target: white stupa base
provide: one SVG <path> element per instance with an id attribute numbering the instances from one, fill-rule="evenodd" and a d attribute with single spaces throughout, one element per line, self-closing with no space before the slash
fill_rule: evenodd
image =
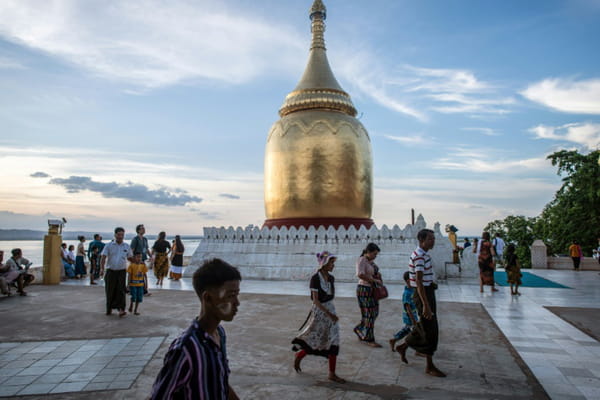
<path id="1" fill-rule="evenodd" d="M 327 250 L 337 255 L 336 267 L 333 273 L 338 281 L 356 281 L 355 262 L 369 241 L 378 244 L 381 250 L 376 262 L 381 270 L 385 282 L 402 282 L 404 273 L 407 269 L 409 257 L 417 246 L 416 234 L 427 225 L 420 214 L 415 224 L 401 229 L 396 225 L 390 230 L 385 224 L 380 229 L 373 225 L 369 230 L 362 225 L 360 229 L 350 228 L 316 227 L 302 228 L 262 228 L 250 226 L 243 228 L 204 228 L 204 235 L 183 275 L 190 277 L 205 260 L 212 258 L 220 258 L 240 269 L 243 279 L 276 280 L 307 280 L 317 269 L 316 253 Z M 434 249 L 430 251 L 435 272 L 439 278 L 444 277 L 444 263 L 452 260 L 452 244 L 440 231 L 440 226 L 437 222 L 434 227 L 436 242 Z"/>

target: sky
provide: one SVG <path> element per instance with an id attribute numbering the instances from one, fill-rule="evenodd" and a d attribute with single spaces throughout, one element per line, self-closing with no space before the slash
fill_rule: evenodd
<path id="1" fill-rule="evenodd" d="M 168 0 L 50 0 L 46 1 L 2 0 L 0 10 L 0 228 L 45 229 L 47 217 L 66 217 L 69 230 L 107 231 L 119 225 L 130 231 L 141 222 L 151 234 L 165 229 L 168 234 L 201 234 L 203 226 L 261 226 L 264 220 L 263 167 L 266 138 L 286 95 L 296 87 L 306 64 L 311 36 L 308 12 L 313 0 Z M 435 222 L 458 226 L 460 236 L 479 234 L 487 222 L 511 215 L 537 216 L 562 184 L 547 156 L 563 148 L 586 153 L 600 147 L 600 0 L 541 1 L 443 0 L 374 0 L 370 1 L 324 0 L 327 10 L 325 38 L 329 60 L 338 81 L 351 96 L 371 140 L 374 169 L 373 219 L 378 226 L 410 223 L 410 208 L 423 215 L 430 226 Z"/>

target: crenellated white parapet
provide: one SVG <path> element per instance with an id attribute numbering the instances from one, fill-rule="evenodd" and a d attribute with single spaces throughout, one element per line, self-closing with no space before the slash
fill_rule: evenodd
<path id="1" fill-rule="evenodd" d="M 400 282 L 408 264 L 408 258 L 417 245 L 417 232 L 427 226 L 424 219 L 420 214 L 414 225 L 406 225 L 403 229 L 396 225 L 390 228 L 386 225 L 381 226 L 340 228 L 322 226 L 272 228 L 251 226 L 243 227 L 204 227 L 204 236 L 193 256 L 189 266 L 184 274 L 189 277 L 204 260 L 215 257 L 222 258 L 240 269 L 246 279 L 307 280 L 316 269 L 316 253 L 327 250 L 337 255 L 335 278 L 341 281 L 351 281 L 355 279 L 355 262 L 367 243 L 373 242 L 379 245 L 381 252 L 377 259 L 377 263 L 382 270 L 386 281 Z M 434 230 L 436 237 L 436 247 L 430 251 L 436 272 L 443 275 L 444 262 L 452 260 L 452 247 L 447 238 L 443 236 L 440 230 L 440 223 L 435 223 Z"/>
<path id="2" fill-rule="evenodd" d="M 376 242 L 377 243 L 415 243 L 417 232 L 427 226 L 423 218 L 420 214 L 415 225 L 407 225 L 402 229 L 396 224 L 391 229 L 385 224 L 379 229 L 375 224 L 368 229 L 362 224 L 358 230 L 353 226 L 347 229 L 343 226 L 336 229 L 332 226 L 326 227 L 322 225 L 318 227 L 311 226 L 307 228 L 303 227 L 298 228 L 294 227 L 289 228 L 285 227 L 260 228 L 249 224 L 246 228 L 229 226 L 228 228 L 207 227 L 203 228 L 203 242 L 212 243 L 263 243 L 267 244 L 302 243 L 327 244 Z M 439 223 L 435 223 L 435 231 L 436 237 L 443 237 L 441 232 Z"/>

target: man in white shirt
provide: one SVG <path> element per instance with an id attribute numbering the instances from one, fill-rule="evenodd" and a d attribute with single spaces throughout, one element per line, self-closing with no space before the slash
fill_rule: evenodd
<path id="1" fill-rule="evenodd" d="M 106 299 L 106 315 L 111 315 L 113 309 L 118 309 L 120 318 L 127 314 L 125 310 L 126 304 L 126 275 L 127 263 L 133 256 L 130 246 L 123 241 L 125 232 L 123 228 L 117 227 L 114 232 L 114 240 L 107 244 L 103 249 L 101 253 L 100 268 L 100 276 L 104 275 Z M 106 275 L 104 273 L 106 266 Z"/>
<path id="2" fill-rule="evenodd" d="M 498 231 L 495 235 L 495 237 L 492 242 L 492 246 L 494 247 L 496 253 L 495 258 L 497 264 L 503 265 L 503 252 L 505 245 L 505 243 L 501 237 L 501 235 Z"/>
<path id="3" fill-rule="evenodd" d="M 433 230 L 423 229 L 417 234 L 419 245 L 410 257 L 409 269 L 410 285 L 417 288 L 413 296 L 419 317 L 419 323 L 423 329 L 413 329 L 402 344 L 396 347 L 403 362 L 408 363 L 406 356 L 406 351 L 409 346 L 421 354 L 425 354 L 427 361 L 425 372 L 431 376 L 440 377 L 447 376 L 433 364 L 432 357 L 437 349 L 439 334 L 435 293 L 437 286 L 435 282 L 435 274 L 431 262 L 431 258 L 427 252 L 435 246 L 435 235 Z"/>

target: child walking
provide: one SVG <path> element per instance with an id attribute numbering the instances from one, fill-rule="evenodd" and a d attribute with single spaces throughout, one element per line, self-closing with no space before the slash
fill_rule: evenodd
<path id="1" fill-rule="evenodd" d="M 414 302 L 413 297 L 416 288 L 410 286 L 409 278 L 410 276 L 409 271 L 406 271 L 403 276 L 406 284 L 402 297 L 403 309 L 402 315 L 403 319 L 404 327 L 397 332 L 392 339 L 389 340 L 392 352 L 395 352 L 395 344 L 410 333 L 413 327 L 413 319 L 417 322 L 418 316 L 416 306 Z M 415 318 L 411 319 L 407 312 L 408 308 Z"/>
<path id="2" fill-rule="evenodd" d="M 138 311 L 138 306 L 143 300 L 144 284 L 148 270 L 145 264 L 142 260 L 142 253 L 136 251 L 134 254 L 134 261 L 129 266 L 127 270 L 128 276 L 128 282 L 131 298 L 131 303 L 129 309 L 130 314 L 133 310 L 134 315 L 141 315 Z M 134 302 L 135 304 L 135 310 L 134 307 Z"/>

